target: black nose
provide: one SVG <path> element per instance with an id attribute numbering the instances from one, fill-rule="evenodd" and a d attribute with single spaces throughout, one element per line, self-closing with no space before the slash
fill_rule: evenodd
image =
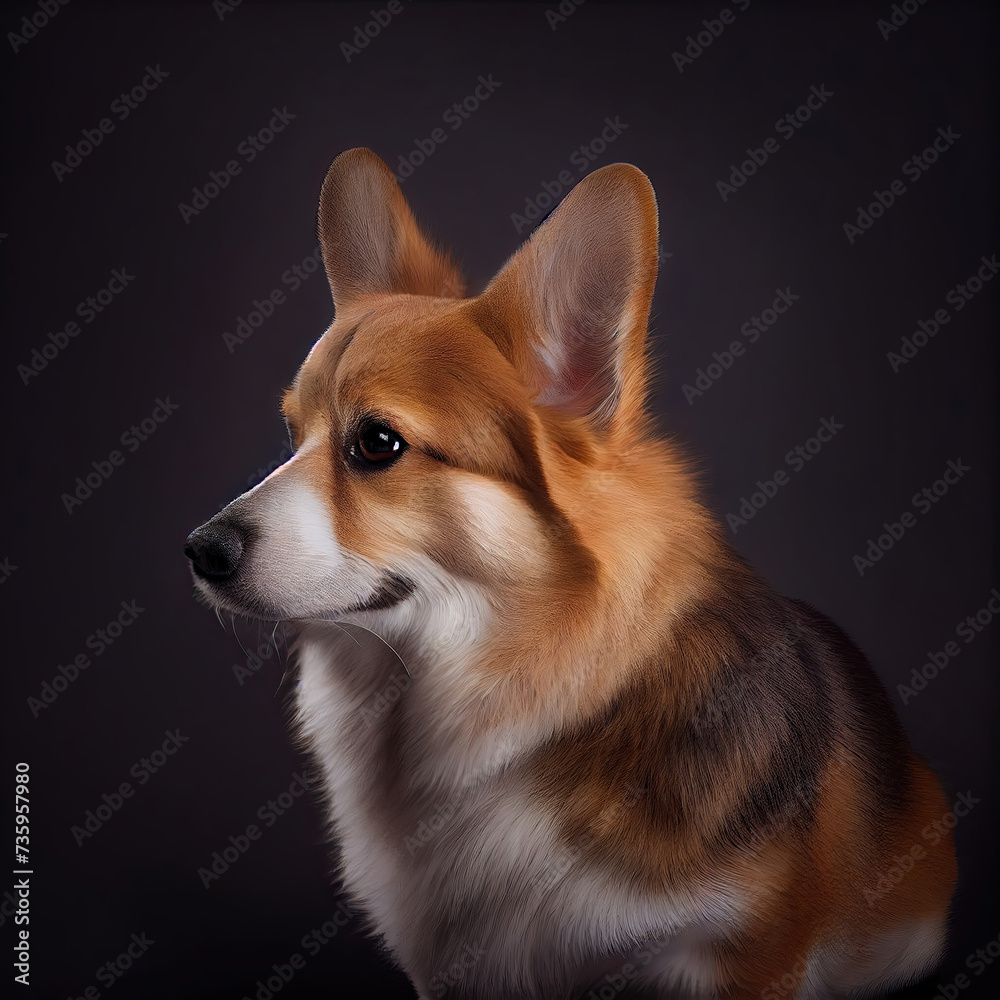
<path id="1" fill-rule="evenodd" d="M 214 581 L 223 581 L 232 577 L 238 568 L 244 549 L 244 536 L 237 526 L 227 522 L 217 523 L 210 521 L 198 528 L 187 537 L 184 553 L 190 560 L 195 571 L 200 577 Z"/>

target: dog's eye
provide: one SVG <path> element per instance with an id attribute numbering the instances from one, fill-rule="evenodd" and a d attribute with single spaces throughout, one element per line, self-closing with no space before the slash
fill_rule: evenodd
<path id="1" fill-rule="evenodd" d="M 398 459 L 407 447 L 406 441 L 387 424 L 377 421 L 369 421 L 362 425 L 350 450 L 350 455 L 357 462 L 367 467 L 386 467 Z"/>

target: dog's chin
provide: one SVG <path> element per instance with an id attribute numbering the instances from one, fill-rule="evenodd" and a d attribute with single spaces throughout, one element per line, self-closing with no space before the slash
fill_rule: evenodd
<path id="1" fill-rule="evenodd" d="M 198 600 L 212 611 L 253 621 L 265 621 L 270 622 L 290 620 L 301 616 L 292 613 L 287 609 L 262 599 L 258 595 L 246 593 L 244 589 L 227 584 L 221 585 L 202 579 L 195 576 L 195 589 Z"/>

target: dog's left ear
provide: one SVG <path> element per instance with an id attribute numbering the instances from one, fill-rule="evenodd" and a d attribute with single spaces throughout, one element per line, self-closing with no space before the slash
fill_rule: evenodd
<path id="1" fill-rule="evenodd" d="M 599 169 L 582 180 L 508 262 L 472 306 L 477 321 L 530 386 L 537 403 L 554 406 L 574 416 L 587 417 L 597 428 L 606 429 L 617 421 L 625 422 L 643 409 L 646 390 L 645 338 L 649 311 L 657 273 L 658 233 L 656 198 L 648 178 L 632 164 L 615 164 Z"/>
<path id="2" fill-rule="evenodd" d="M 327 172 L 321 192 L 318 221 L 321 250 L 336 308 L 369 295 L 403 293 L 444 297 L 460 297 L 464 290 L 461 277 L 446 253 L 436 249 L 419 227 L 394 175 L 382 159 L 368 148 L 356 148 L 338 155 Z"/>

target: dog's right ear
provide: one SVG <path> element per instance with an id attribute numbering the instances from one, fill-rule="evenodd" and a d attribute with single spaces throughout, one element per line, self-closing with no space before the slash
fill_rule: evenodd
<path id="1" fill-rule="evenodd" d="M 318 219 L 320 245 L 336 309 L 369 295 L 401 293 L 446 297 L 460 297 L 465 290 L 460 275 L 448 256 L 435 248 L 420 230 L 396 179 L 384 161 L 368 148 L 355 148 L 339 155 L 328 170 L 321 192 Z"/>
<path id="2" fill-rule="evenodd" d="M 618 163 L 602 167 L 581 180 L 513 256 L 470 307 L 478 323 L 522 377 L 538 403 L 587 420 L 597 429 L 642 425 L 647 385 L 646 333 L 658 262 L 658 220 L 655 194 L 648 178 L 632 164 Z"/>

